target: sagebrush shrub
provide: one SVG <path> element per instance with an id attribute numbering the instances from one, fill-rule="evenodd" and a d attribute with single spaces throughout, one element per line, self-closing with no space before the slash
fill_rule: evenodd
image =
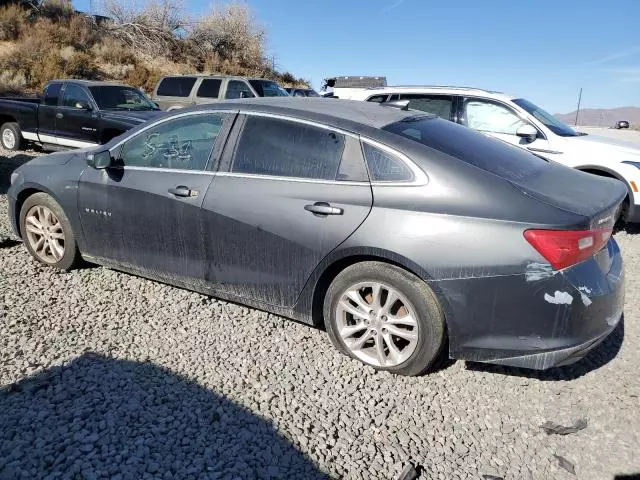
<path id="1" fill-rule="evenodd" d="M 19 38 L 27 19 L 27 13 L 20 7 L 16 5 L 8 5 L 6 6 L 0 7 L 0 41 L 13 41 Z"/>

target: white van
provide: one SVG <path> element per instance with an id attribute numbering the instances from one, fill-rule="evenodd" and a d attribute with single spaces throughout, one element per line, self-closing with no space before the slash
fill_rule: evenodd
<path id="1" fill-rule="evenodd" d="M 629 194 L 621 213 L 623 220 L 640 223 L 640 150 L 636 145 L 578 132 L 526 99 L 496 92 L 478 89 L 454 87 L 410 86 L 388 86 L 381 88 L 354 89 L 339 98 L 375 102 L 408 101 L 410 108 L 435 114 L 445 119 L 456 122 L 531 151 L 543 157 L 586 172 L 619 179 L 626 184 Z"/>

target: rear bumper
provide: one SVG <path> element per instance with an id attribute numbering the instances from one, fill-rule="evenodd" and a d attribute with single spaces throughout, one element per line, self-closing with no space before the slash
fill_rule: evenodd
<path id="1" fill-rule="evenodd" d="M 530 369 L 542 370 L 558 366 L 570 365 L 582 359 L 585 355 L 596 347 L 603 341 L 614 331 L 622 317 L 622 312 L 610 319 L 610 328 L 606 329 L 598 336 L 590 340 L 579 345 L 563 348 L 542 353 L 525 353 L 520 356 L 502 358 L 498 358 L 484 361 L 490 363 Z"/>
<path id="2" fill-rule="evenodd" d="M 616 240 L 611 240 L 606 248 L 587 261 L 559 272 L 540 264 L 530 265 L 524 275 L 512 275 L 436 282 L 434 286 L 448 299 L 447 314 L 451 358 L 536 369 L 545 369 L 578 361 L 607 337 L 616 327 L 622 315 L 624 300 L 624 276 L 622 259 Z"/>

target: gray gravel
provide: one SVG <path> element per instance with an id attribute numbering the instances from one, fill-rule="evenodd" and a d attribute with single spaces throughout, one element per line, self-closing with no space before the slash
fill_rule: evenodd
<path id="1" fill-rule="evenodd" d="M 427 479 L 480 479 L 487 474 L 508 479 L 613 479 L 615 475 L 640 473 L 640 379 L 640 314 L 634 307 L 640 300 L 640 234 L 622 232 L 616 235 L 625 255 L 627 271 L 627 304 L 624 326 L 579 364 L 543 373 L 451 361 L 443 370 L 421 378 L 404 378 L 376 372 L 335 352 L 323 332 L 265 313 L 99 267 L 63 273 L 36 265 L 22 245 L 0 240 L 0 479 L 31 478 L 137 479 L 142 478 L 351 478 L 355 479 L 394 478 L 410 462 L 421 466 Z M 9 235 L 5 189 L 9 171 L 23 160 L 10 160 L 0 150 L 0 237 Z M 542 424 L 575 427 L 570 435 L 547 434 Z"/>

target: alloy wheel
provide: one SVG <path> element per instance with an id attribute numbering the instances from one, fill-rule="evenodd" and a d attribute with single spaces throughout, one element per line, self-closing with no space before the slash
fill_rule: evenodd
<path id="1" fill-rule="evenodd" d="M 58 262 L 63 258 L 65 251 L 65 235 L 61 223 L 52 210 L 45 206 L 41 205 L 35 205 L 28 212 L 25 219 L 25 227 L 27 240 L 34 253 L 38 258 L 45 263 L 54 264 Z"/>
<path id="2" fill-rule="evenodd" d="M 352 354 L 364 362 L 377 367 L 395 367 L 407 361 L 417 348 L 419 336 L 419 324 L 413 307 L 402 293 L 387 285 L 376 282 L 363 282 L 351 286 L 341 295 L 336 308 L 336 321 L 339 335 L 347 348 Z"/>
<path id="3" fill-rule="evenodd" d="M 12 149 L 15 148 L 16 143 L 16 139 L 15 134 L 10 128 L 5 128 L 2 132 L 2 142 L 4 146 L 8 149 Z"/>

